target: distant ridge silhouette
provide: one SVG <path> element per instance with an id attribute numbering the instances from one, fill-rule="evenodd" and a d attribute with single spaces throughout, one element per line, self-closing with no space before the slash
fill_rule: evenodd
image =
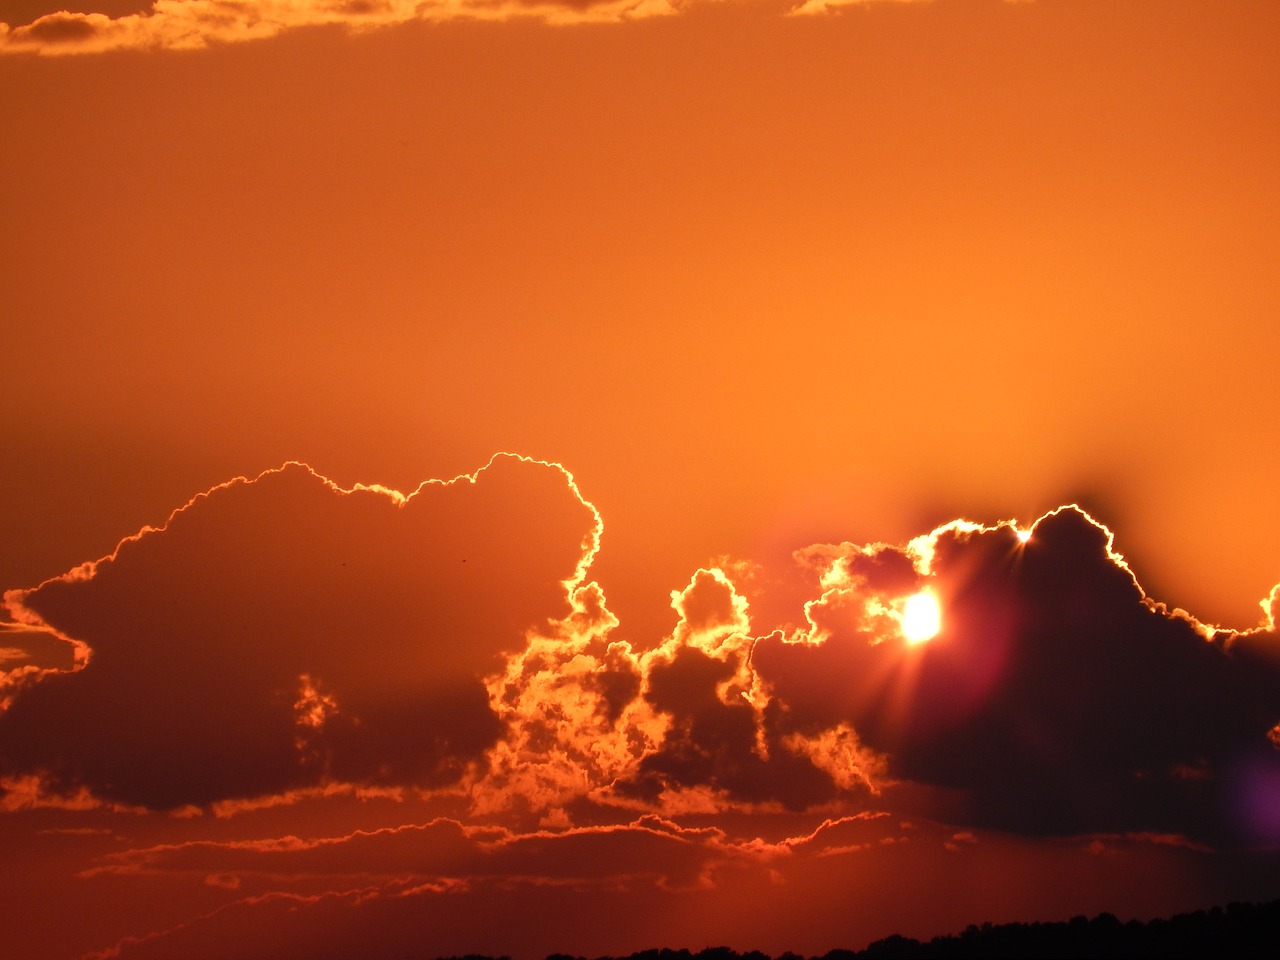
<path id="1" fill-rule="evenodd" d="M 961 933 L 936 937 L 924 942 L 896 934 L 874 942 L 859 951 L 836 949 L 807 960 L 927 960 L 934 958 L 1008 958 L 1012 960 L 1074 960 L 1078 958 L 1139 958 L 1205 956 L 1211 955 L 1272 960 L 1280 955 L 1280 900 L 1262 904 L 1236 903 L 1149 921 L 1121 921 L 1108 912 L 1093 917 L 1077 916 L 1068 921 L 970 925 Z M 621 958 L 601 957 L 595 960 L 803 960 L 807 959 L 789 951 L 776 958 L 758 951 L 740 953 L 726 947 L 709 947 L 696 952 L 659 948 L 636 952 Z M 469 955 L 439 960 L 511 960 Z M 586 960 L 573 955 L 552 954 L 545 960 Z"/>

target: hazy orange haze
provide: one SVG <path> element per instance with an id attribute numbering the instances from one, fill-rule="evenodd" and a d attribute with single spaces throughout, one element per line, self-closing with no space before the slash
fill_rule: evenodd
<path id="1" fill-rule="evenodd" d="M 3 888 L 29 957 L 259 955 L 268 929 L 281 955 L 621 952 L 657 945 L 813 952 L 987 920 L 1057 918 L 1089 910 L 1150 914 L 1275 895 L 1278 775 L 1268 736 L 1280 718 L 1270 594 L 1280 575 L 1280 457 L 1275 442 L 1280 164 L 1278 10 L 1270 3 L 939 0 L 935 2 L 490 4 L 155 3 L 21 0 L 0 11 L 0 224 L 6 449 L 0 472 L 0 588 L 6 592 L 0 722 Z M 942 633 L 906 650 L 897 627 L 907 596 L 928 585 L 942 600 Z"/>

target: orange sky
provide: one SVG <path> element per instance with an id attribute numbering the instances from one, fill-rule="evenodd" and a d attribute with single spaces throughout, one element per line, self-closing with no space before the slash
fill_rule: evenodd
<path id="1" fill-rule="evenodd" d="M 1238 798 L 1280 792 L 1265 732 L 1280 719 L 1273 638 L 1260 605 L 1280 577 L 1280 450 L 1276 444 L 1280 218 L 1280 9 L 1267 2 L 760 2 L 384 3 L 12 0 L 0 6 L 0 223 L 6 452 L 0 471 L 0 590 L 10 590 L 0 693 L 0 850 L 25 866 L 0 882 L 33 923 L 28 955 L 55 958 L 120 946 L 120 957 L 238 955 L 250 930 L 278 929 L 282 956 L 354 949 L 378 917 L 390 952 L 618 952 L 658 945 L 820 952 L 886 935 L 1101 910 L 1144 915 L 1274 895 L 1279 825 Z M 85 579 L 21 593 L 92 559 L 209 489 L 293 459 L 310 465 L 219 489 Z M 943 635 L 912 655 L 893 632 L 904 599 L 926 583 L 943 598 Z M 906 543 L 959 516 L 988 526 L 937 535 L 958 544 L 936 571 Z M 570 929 L 546 919 L 593 908 L 615 918 L 622 888 L 648 920 Z M 854 565 L 855 544 L 891 543 L 892 586 Z M 1074 500 L 1047 536 L 1014 551 L 1012 529 Z M 362 482 L 403 490 L 480 471 L 408 499 L 340 492 Z M 67 930 L 52 899 L 70 888 L 86 922 Z M 1038 686 L 1039 669 L 1073 682 L 1061 698 Z M 506 911 L 513 923 L 477 934 L 476 915 Z M 412 940 L 419 916 L 437 917 L 438 940 Z M 850 884 L 869 902 L 850 920 Z"/>

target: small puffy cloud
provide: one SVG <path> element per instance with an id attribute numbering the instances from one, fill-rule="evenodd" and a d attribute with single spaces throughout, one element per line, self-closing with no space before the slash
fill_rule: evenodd
<path id="1" fill-rule="evenodd" d="M 569 598 L 596 549 L 600 520 L 562 468 L 503 454 L 472 477 L 424 485 L 408 497 L 378 488 L 342 490 L 298 464 L 219 486 L 176 512 L 165 526 L 123 541 L 112 556 L 29 590 L 10 592 L 7 604 L 24 621 L 45 626 L 89 649 L 86 663 L 22 687 L 0 719 L 0 774 L 11 779 L 38 777 L 53 794 L 88 792 L 107 801 L 165 809 L 258 797 L 330 782 L 433 787 L 454 783 L 483 761 L 504 730 L 483 682 L 526 646 L 526 633 L 569 615 Z"/>

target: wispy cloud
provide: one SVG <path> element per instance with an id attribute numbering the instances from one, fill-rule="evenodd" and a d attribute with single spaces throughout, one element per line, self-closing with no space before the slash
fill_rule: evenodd
<path id="1" fill-rule="evenodd" d="M 679 8 L 672 0 L 605 0 L 581 2 L 570 0 L 373 0 L 157 0 L 148 12 L 113 18 L 97 13 L 57 12 L 41 17 L 29 25 L 0 25 L 0 52 L 58 55 L 124 50 L 184 50 L 269 38 L 291 29 L 319 26 L 339 26 L 355 32 L 411 22 L 440 22 L 463 20 L 495 22 L 529 20 L 558 25 L 620 22 L 674 14 Z"/>

